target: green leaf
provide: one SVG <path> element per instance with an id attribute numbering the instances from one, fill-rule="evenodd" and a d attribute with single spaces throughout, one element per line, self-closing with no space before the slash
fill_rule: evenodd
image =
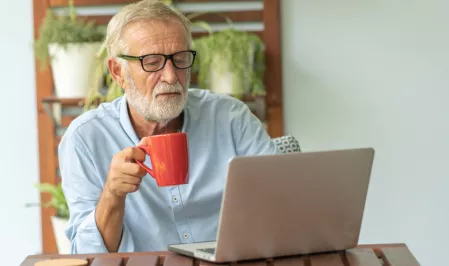
<path id="1" fill-rule="evenodd" d="M 194 26 L 205 29 L 206 30 L 210 33 L 208 34 L 212 34 L 213 30 L 212 28 L 207 22 L 203 21 L 194 21 L 196 22 L 192 22 L 192 26 Z"/>
<path id="2" fill-rule="evenodd" d="M 44 20 L 39 29 L 39 36 L 37 40 L 35 40 L 35 52 L 36 58 L 41 62 L 41 67 L 45 67 L 50 57 L 48 50 L 48 45 L 55 42 L 65 48 L 70 44 L 73 43 L 99 42 L 104 40 L 106 32 L 106 25 L 96 25 L 94 21 L 80 19 L 75 16 L 73 5 L 69 9 L 69 14 L 61 16 L 56 16 L 53 14 L 51 9 L 48 9 Z"/>
<path id="3" fill-rule="evenodd" d="M 234 96 L 239 97 L 244 94 L 259 95 L 264 95 L 265 91 L 263 79 L 265 69 L 264 54 L 264 43 L 257 35 L 247 32 L 237 30 L 230 28 L 202 37 L 193 40 L 193 48 L 198 51 L 196 60 L 192 70 L 198 73 L 199 88 L 204 89 L 211 89 L 210 71 L 213 69 L 219 74 L 230 72 L 233 76 L 233 88 Z"/>
<path id="4" fill-rule="evenodd" d="M 44 202 L 42 204 L 43 207 L 48 208 L 54 208 L 57 210 L 58 216 L 63 217 L 67 217 L 69 216 L 69 212 L 67 203 L 62 188 L 62 184 L 60 183 L 56 185 L 54 185 L 47 183 L 39 183 L 41 184 L 36 184 L 35 187 L 42 193 L 48 193 L 52 196 L 50 201 Z"/>

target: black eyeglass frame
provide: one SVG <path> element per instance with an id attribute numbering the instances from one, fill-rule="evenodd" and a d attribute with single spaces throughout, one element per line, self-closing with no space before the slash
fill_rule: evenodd
<path id="1" fill-rule="evenodd" d="M 184 51 L 179 51 L 175 53 L 166 55 L 167 54 L 148 54 L 140 56 L 133 56 L 121 54 L 117 57 L 127 60 L 136 60 L 140 61 L 142 69 L 146 72 L 155 72 L 159 71 L 164 68 L 168 60 L 171 60 L 176 69 L 187 69 L 193 66 L 197 52 L 194 50 L 182 50 Z M 153 56 L 156 55 L 163 56 L 165 60 L 164 62 L 159 69 L 151 71 L 146 70 L 143 63 L 144 58 L 148 56 Z M 181 68 L 177 66 L 173 59 L 174 56 L 178 54 L 184 52 L 191 52 L 193 56 L 191 65 L 190 66 Z"/>

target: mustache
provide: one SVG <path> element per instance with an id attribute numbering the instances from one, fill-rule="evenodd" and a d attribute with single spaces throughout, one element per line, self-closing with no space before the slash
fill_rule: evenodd
<path id="1" fill-rule="evenodd" d="M 183 93 L 183 89 L 181 85 L 178 80 L 177 84 L 171 85 L 167 83 L 161 83 L 156 86 L 153 91 L 153 97 L 159 95 L 157 94 L 166 93 L 178 93 L 182 94 Z"/>

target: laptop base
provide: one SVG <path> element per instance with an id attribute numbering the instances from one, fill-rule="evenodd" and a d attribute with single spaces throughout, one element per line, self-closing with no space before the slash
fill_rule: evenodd
<path id="1" fill-rule="evenodd" d="M 215 241 L 213 242 L 206 242 L 187 244 L 170 245 L 168 246 L 168 250 L 181 254 L 191 257 L 192 257 L 213 262 L 215 262 L 215 251 L 216 243 Z"/>

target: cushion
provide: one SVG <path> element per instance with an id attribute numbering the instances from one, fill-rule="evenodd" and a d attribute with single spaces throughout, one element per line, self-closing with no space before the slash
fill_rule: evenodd
<path id="1" fill-rule="evenodd" d="M 300 152 L 301 152 L 300 146 L 298 141 L 292 136 L 290 135 L 285 135 L 287 136 L 276 137 L 278 138 L 273 138 L 272 140 L 278 148 L 279 152 L 283 153 Z"/>

